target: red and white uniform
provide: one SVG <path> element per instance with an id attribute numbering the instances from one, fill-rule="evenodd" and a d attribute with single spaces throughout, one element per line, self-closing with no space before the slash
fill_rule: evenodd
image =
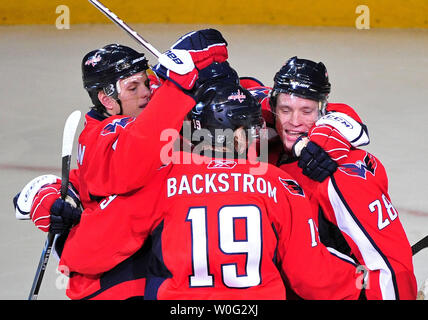
<path id="1" fill-rule="evenodd" d="M 290 160 L 278 163 L 280 168 L 293 176 L 299 183 L 308 195 L 311 201 L 314 212 L 318 212 L 329 221 L 337 226 L 349 246 L 350 252 L 359 262 L 371 270 L 366 295 L 368 299 L 416 299 L 417 286 L 412 261 L 412 254 L 410 245 L 398 215 L 398 211 L 394 207 L 388 193 L 388 181 L 385 169 L 379 159 L 364 150 L 351 149 L 346 163 L 340 166 L 334 174 L 321 183 L 312 180 L 302 174 L 302 169 L 297 166 L 297 161 Z"/>
<path id="2" fill-rule="evenodd" d="M 273 166 L 265 164 L 251 164 L 244 160 L 218 159 L 192 155 L 193 164 L 171 164 L 161 169 L 148 185 L 131 195 L 112 197 L 96 208 L 85 210 L 77 227 L 72 230 L 63 251 L 60 263 L 73 271 L 88 274 L 96 274 L 108 270 L 134 253 L 150 233 L 152 238 L 152 258 L 157 264 L 148 275 L 145 297 L 160 299 L 286 299 L 285 285 L 281 275 L 285 276 L 288 285 L 301 296 L 310 299 L 357 299 L 361 293 L 355 283 L 360 275 L 356 273 L 355 265 L 336 257 L 317 241 L 316 226 L 306 194 L 288 174 Z M 189 154 L 177 151 L 175 159 L 188 159 Z M 261 165 L 266 165 L 264 173 L 259 176 Z"/>
<path id="3" fill-rule="evenodd" d="M 359 264 L 365 265 L 371 272 L 368 286 L 365 292 L 368 299 L 416 299 L 417 285 L 413 268 L 411 247 L 399 218 L 397 211 L 392 204 L 388 191 L 388 179 L 385 169 L 379 159 L 364 150 L 351 148 L 345 163 L 341 164 L 333 175 L 321 183 L 315 181 L 302 174 L 302 169 L 297 166 L 297 159 L 285 154 L 283 150 L 282 142 L 278 139 L 272 140 L 269 146 L 269 162 L 278 166 L 297 180 L 311 201 L 313 212 L 320 212 L 320 219 L 325 219 L 337 227 L 332 234 L 329 230 L 319 230 L 320 234 L 327 234 L 330 239 L 320 238 L 330 245 L 337 240 L 338 235 L 342 242 L 338 246 L 343 249 L 343 243 L 347 243 L 345 252 L 356 258 Z M 358 116 L 352 108 L 345 104 L 328 104 L 327 110 L 342 112 L 361 122 Z M 319 220 L 318 225 L 323 228 L 323 223 Z M 270 104 L 265 103 L 265 112 Z"/>
<path id="4" fill-rule="evenodd" d="M 163 162 L 160 157 L 162 148 L 167 141 L 162 136 L 165 129 L 179 133 L 184 117 L 196 102 L 191 98 L 167 80 L 156 92 L 147 106 L 138 117 L 116 116 L 105 118 L 95 111 L 88 112 L 85 117 L 85 127 L 79 137 L 78 156 L 78 169 L 70 171 L 70 181 L 79 192 L 83 208 L 96 208 L 100 200 L 111 194 L 125 193 L 142 187 L 150 176 L 154 174 Z M 102 273 L 95 274 L 77 273 L 71 274 L 66 294 L 72 299 L 124 299 L 135 296 L 143 296 L 145 280 L 143 274 L 133 274 L 131 265 L 140 263 L 142 252 L 136 252 L 135 256 L 129 259 L 113 270 L 106 270 Z M 105 234 L 106 239 L 111 235 Z M 117 210 L 119 217 L 121 212 Z"/>
<path id="5" fill-rule="evenodd" d="M 385 169 L 378 158 L 363 150 L 351 150 L 346 163 L 341 165 L 335 173 L 318 187 L 318 199 L 327 219 L 339 227 L 356 258 L 370 269 L 377 272 L 372 272 L 366 294 L 368 299 L 416 299 L 417 287 L 412 261 L 412 254 L 411 247 L 399 218 L 398 212 L 392 204 L 388 191 L 388 181 Z"/>
<path id="6" fill-rule="evenodd" d="M 164 153 L 162 151 L 172 131 L 178 133 L 182 126 L 183 120 L 195 103 L 192 97 L 185 94 L 170 82 L 166 81 L 156 92 L 147 106 L 138 117 L 120 116 L 111 116 L 100 123 L 98 119 L 92 119 L 89 112 L 86 118 L 87 122 L 86 126 L 79 138 L 79 148 L 78 165 L 80 172 L 81 190 L 79 190 L 81 197 L 102 197 L 114 194 L 123 194 L 137 189 L 143 186 L 154 172 L 163 164 L 161 157 Z"/>

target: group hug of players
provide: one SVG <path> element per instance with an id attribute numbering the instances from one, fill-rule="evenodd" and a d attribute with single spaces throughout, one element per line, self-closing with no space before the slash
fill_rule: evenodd
<path id="1" fill-rule="evenodd" d="M 273 87 L 266 87 L 253 77 L 240 77 L 228 62 L 227 42 L 217 29 L 203 29 L 183 35 L 150 69 L 145 55 L 120 44 L 111 44 L 87 53 L 82 60 L 82 79 L 93 105 L 85 117 L 85 126 L 79 137 L 77 168 L 70 171 L 69 195 L 64 202 L 60 197 L 61 178 L 49 174 L 32 179 L 14 199 L 17 217 L 30 218 L 39 229 L 57 234 L 55 249 L 59 256 L 59 269 L 69 277 L 66 293 L 70 299 L 195 299 L 199 300 L 272 299 L 415 299 L 417 291 L 410 246 L 397 212 L 390 199 L 386 172 L 380 160 L 360 147 L 369 144 L 367 129 L 356 112 L 349 105 L 327 102 L 331 88 L 325 64 L 295 57 L 288 59 L 275 76 Z M 190 124 L 190 134 L 185 134 L 183 123 Z"/>

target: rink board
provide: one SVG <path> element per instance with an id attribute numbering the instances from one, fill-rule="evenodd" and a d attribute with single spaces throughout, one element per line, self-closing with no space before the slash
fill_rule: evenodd
<path id="1" fill-rule="evenodd" d="M 103 0 L 102 2 L 120 17 L 131 23 L 167 23 L 190 24 L 201 23 L 224 24 L 256 24 L 310 26 L 345 26 L 354 27 L 361 19 L 363 14 L 369 21 L 371 28 L 428 28 L 428 2 L 424 0 L 368 0 L 364 1 L 356 0 L 349 0 L 340 2 L 329 0 L 266 0 L 262 1 L 252 0 L 219 0 L 213 1 L 179 0 L 172 1 L 168 0 L 147 1 L 129 0 L 125 1 L 117 0 Z M 1 1 L 0 6 L 0 24 L 14 25 L 19 24 L 55 24 L 58 18 L 67 10 L 71 24 L 92 23 L 108 23 L 108 19 L 97 11 L 87 0 L 40 0 L 36 2 L 28 0 L 20 1 Z"/>

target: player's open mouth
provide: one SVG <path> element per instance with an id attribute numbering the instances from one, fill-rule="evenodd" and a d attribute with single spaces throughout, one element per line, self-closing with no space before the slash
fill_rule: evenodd
<path id="1" fill-rule="evenodd" d="M 298 131 L 285 130 L 286 135 L 288 136 L 297 138 L 303 134 L 307 133 L 306 132 Z"/>

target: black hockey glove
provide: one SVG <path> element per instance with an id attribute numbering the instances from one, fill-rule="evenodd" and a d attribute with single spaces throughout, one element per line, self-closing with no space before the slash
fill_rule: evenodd
<path id="1" fill-rule="evenodd" d="M 302 150 L 298 162 L 298 166 L 303 169 L 303 174 L 316 181 L 321 182 L 325 180 L 329 176 L 335 172 L 337 168 L 337 163 L 319 146 L 316 143 L 309 141 L 307 145 Z"/>
<path id="2" fill-rule="evenodd" d="M 79 207 L 75 208 L 69 203 L 59 198 L 53 204 L 50 210 L 51 215 L 50 216 L 50 226 L 49 231 L 55 234 L 62 234 L 69 231 L 70 228 L 78 223 L 79 223 L 82 211 Z"/>

